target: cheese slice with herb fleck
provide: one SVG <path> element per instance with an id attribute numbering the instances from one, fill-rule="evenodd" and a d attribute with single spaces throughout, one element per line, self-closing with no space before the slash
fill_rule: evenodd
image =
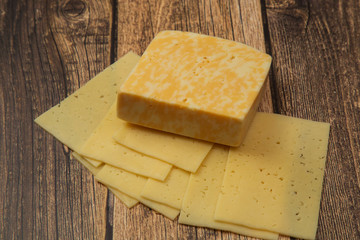
<path id="1" fill-rule="evenodd" d="M 318 219 L 324 170 L 326 157 L 330 124 L 317 122 L 273 114 L 257 113 L 257 114 L 241 147 L 230 149 L 225 175 L 222 186 L 222 190 L 218 200 L 215 215 L 215 220 L 244 225 L 252 228 L 263 229 L 298 238 L 315 239 Z"/>

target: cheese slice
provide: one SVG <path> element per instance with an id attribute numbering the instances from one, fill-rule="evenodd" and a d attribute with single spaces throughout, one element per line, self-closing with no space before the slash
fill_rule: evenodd
<path id="1" fill-rule="evenodd" d="M 243 44 L 219 38 L 186 32 L 172 31 L 163 31 L 156 36 L 145 51 L 138 64 L 120 89 L 118 96 L 118 116 L 126 121 L 148 127 L 194 138 L 234 146 L 239 146 L 256 111 L 264 83 L 272 61 L 270 56 Z"/>
<path id="2" fill-rule="evenodd" d="M 215 214 L 215 219 L 226 222 L 240 224 L 259 229 L 263 229 L 298 238 L 315 239 L 321 195 L 322 183 L 327 150 L 329 131 L 329 124 L 272 114 L 258 113 L 255 118 L 241 147 L 237 148 L 231 148 L 228 160 L 224 179 Z"/>
<path id="3" fill-rule="evenodd" d="M 65 99 L 59 104 L 55 106 L 35 119 L 35 122 L 68 147 L 75 151 L 79 151 L 82 146 L 93 131 L 101 121 L 109 109 L 112 103 L 115 101 L 117 89 L 127 77 L 130 72 L 138 62 L 140 56 L 130 52 L 100 73 L 86 84 Z M 98 165 L 91 163 L 95 166 Z"/>
<path id="4" fill-rule="evenodd" d="M 100 171 L 103 166 L 103 163 L 98 167 L 93 166 L 88 160 L 84 158 L 79 154 L 75 152 L 72 152 L 71 155 L 86 168 L 94 175 L 95 175 Z"/>
<path id="5" fill-rule="evenodd" d="M 116 197 L 120 199 L 120 201 L 124 203 L 128 208 L 130 208 L 137 204 L 138 202 L 136 199 L 132 198 L 113 188 L 109 187 L 108 187 L 113 193 Z M 75 152 L 72 152 L 72 156 L 76 159 L 82 164 L 94 175 L 95 175 L 101 170 L 103 163 L 102 164 L 100 167 L 95 167 L 91 164 L 84 158 L 79 154 Z"/>
<path id="6" fill-rule="evenodd" d="M 177 168 L 173 168 L 169 174 L 165 181 L 161 182 L 153 179 L 148 179 L 142 191 L 141 196 L 153 201 L 155 201 L 177 209 L 181 209 L 182 200 L 186 190 L 190 173 L 183 170 Z"/>
<path id="7" fill-rule="evenodd" d="M 118 119 L 116 115 L 116 105 L 114 104 L 99 125 L 88 139 L 83 145 L 79 152 L 81 155 L 104 162 L 110 165 L 144 176 L 160 180 L 164 180 L 170 171 L 172 166 L 172 165 L 132 150 L 116 143 L 112 136 L 118 127 L 122 122 L 122 120 Z"/>
<path id="8" fill-rule="evenodd" d="M 137 200 L 121 192 L 116 189 L 109 186 L 108 185 L 108 189 L 123 203 L 129 208 L 131 208 L 135 206 L 138 202 Z"/>
<path id="9" fill-rule="evenodd" d="M 278 234 L 266 231 L 257 230 L 238 225 L 215 221 L 213 217 L 214 215 L 217 200 L 221 190 L 221 185 L 225 170 L 228 153 L 228 147 L 217 145 L 216 144 L 195 174 L 191 174 L 186 193 L 184 197 L 181 212 L 179 218 L 179 223 L 190 225 L 213 228 L 250 236 L 266 239 L 278 239 Z"/>
<path id="10" fill-rule="evenodd" d="M 123 122 L 118 130 L 113 137 L 117 142 L 129 148 L 155 158 L 160 159 L 186 171 L 195 172 L 210 150 L 213 144 L 208 142 L 198 140 L 174 134 L 168 133 Z"/>
<path id="11" fill-rule="evenodd" d="M 92 166 L 97 167 L 101 166 L 103 163 L 102 161 L 95 160 L 90 158 L 84 157 L 85 160 L 92 165 Z"/>
<path id="12" fill-rule="evenodd" d="M 147 181 L 147 178 L 134 174 L 118 168 L 115 168 L 109 165 L 105 165 L 101 170 L 96 176 L 96 179 L 104 184 L 116 189 L 136 199 L 140 202 L 154 210 L 173 220 L 176 218 L 179 213 L 179 210 L 170 207 L 141 197 L 141 193 Z"/>

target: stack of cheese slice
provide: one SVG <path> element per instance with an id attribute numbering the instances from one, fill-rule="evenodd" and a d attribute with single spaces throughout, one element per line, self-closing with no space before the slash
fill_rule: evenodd
<path id="1" fill-rule="evenodd" d="M 116 94 L 119 87 L 139 61 L 139 56 L 133 53 L 128 53 L 70 96 L 40 116 L 34 121 L 74 151 L 73 156 L 94 174 L 96 179 L 109 188 L 126 206 L 131 207 L 139 202 L 173 220 L 179 215 L 179 223 L 225 230 L 245 235 L 267 239 L 277 239 L 279 234 L 283 234 L 301 238 L 314 239 L 316 232 L 329 130 L 328 124 L 282 116 L 274 114 L 256 113 L 245 139 L 240 147 L 229 147 L 130 124 L 116 117 Z"/>

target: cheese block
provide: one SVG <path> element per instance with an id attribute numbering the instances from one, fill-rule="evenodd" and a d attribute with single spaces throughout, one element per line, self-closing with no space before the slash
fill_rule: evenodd
<path id="1" fill-rule="evenodd" d="M 111 192 L 113 192 L 114 195 L 129 208 L 130 208 L 137 204 L 138 202 L 136 199 L 132 198 L 113 188 L 109 187 L 108 187 Z M 101 170 L 103 163 L 102 163 L 100 167 L 95 167 L 87 161 L 88 160 L 84 158 L 79 154 L 75 152 L 72 152 L 72 156 L 76 159 L 82 164 L 94 175 L 95 175 Z"/>
<path id="2" fill-rule="evenodd" d="M 129 148 L 169 163 L 184 170 L 192 172 L 196 172 L 196 171 L 210 150 L 213 144 L 211 143 L 186 137 L 135 125 L 123 122 L 123 124 L 119 124 L 119 128 L 113 137 L 117 142 Z"/>
<path id="3" fill-rule="evenodd" d="M 164 180 L 170 171 L 172 166 L 172 165 L 132 150 L 116 143 L 112 137 L 115 132 L 122 121 L 116 117 L 116 104 L 114 104 L 101 122 L 81 148 L 78 153 L 84 156 L 101 161 L 113 166 L 144 176 L 160 180 Z"/>
<path id="4" fill-rule="evenodd" d="M 152 179 L 148 179 L 142 191 L 141 196 L 153 201 L 155 201 L 177 209 L 181 209 L 182 200 L 186 190 L 190 173 L 183 170 L 177 168 L 173 168 L 166 179 L 166 180 L 162 182 L 157 180 Z"/>
<path id="5" fill-rule="evenodd" d="M 64 144 L 73 150 L 77 153 L 104 117 L 115 100 L 117 90 L 122 83 L 139 60 L 139 56 L 130 52 L 100 73 L 86 84 L 65 99 L 59 104 L 55 106 L 35 119 L 35 122 Z"/>
<path id="6" fill-rule="evenodd" d="M 106 185 L 111 186 L 111 187 L 136 199 L 140 202 L 152 209 L 158 212 L 171 219 L 175 219 L 179 213 L 179 210 L 170 207 L 147 199 L 142 197 L 141 198 L 141 193 L 147 181 L 147 178 L 134 174 L 118 168 L 115 168 L 109 165 L 105 165 L 101 170 L 95 177 L 99 181 Z"/>
<path id="7" fill-rule="evenodd" d="M 217 200 L 221 190 L 222 178 L 223 180 L 228 153 L 228 147 L 217 145 L 216 144 L 195 174 L 191 174 L 186 193 L 184 197 L 182 207 L 179 218 L 179 223 L 196 226 L 206 227 L 229 231 L 240 234 L 266 239 L 278 239 L 278 234 L 266 231 L 257 230 L 238 225 L 215 221 L 213 217 L 214 215 Z"/>
<path id="8" fill-rule="evenodd" d="M 193 33 L 176 31 L 163 31 L 156 36 L 145 51 L 138 64 L 120 89 L 118 95 L 118 116 L 126 121 L 140 125 L 193 138 L 234 146 L 239 146 L 256 111 L 262 90 L 271 62 L 270 56 L 243 44 L 223 39 Z"/>
<path id="9" fill-rule="evenodd" d="M 300 119 L 273 114 L 258 113 L 255 118 L 241 147 L 231 149 L 229 155 L 221 193 L 218 200 L 215 215 L 216 220 L 244 225 L 252 228 L 263 229 L 298 238 L 315 239 L 317 226 L 324 170 L 327 149 L 330 124 Z"/>

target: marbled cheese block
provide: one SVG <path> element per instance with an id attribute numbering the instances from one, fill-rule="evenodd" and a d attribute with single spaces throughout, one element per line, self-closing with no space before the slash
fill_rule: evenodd
<path id="1" fill-rule="evenodd" d="M 135 124 L 198 139 L 234 146 L 240 145 L 249 125 L 255 114 L 259 101 L 261 93 L 271 62 L 270 56 L 246 45 L 232 41 L 193 33 L 176 31 L 163 31 L 157 35 L 148 47 L 135 68 L 123 85 L 122 85 L 118 94 L 118 117 Z"/>

